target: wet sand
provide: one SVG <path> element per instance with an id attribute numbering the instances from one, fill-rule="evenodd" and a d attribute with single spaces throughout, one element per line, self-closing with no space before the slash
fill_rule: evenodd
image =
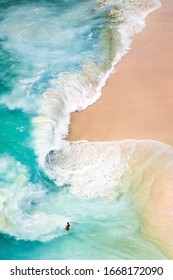
<path id="1" fill-rule="evenodd" d="M 146 20 L 146 26 L 144 30 L 136 35 L 131 46 L 131 50 L 121 61 L 116 67 L 116 72 L 110 76 L 104 89 L 102 97 L 94 104 L 83 111 L 72 114 L 70 129 L 69 140 L 108 141 L 130 139 L 151 139 L 161 141 L 173 145 L 173 36 L 173 5 L 172 0 L 162 1 L 162 7 L 149 15 Z M 167 154 L 163 154 L 159 160 L 152 161 L 152 156 L 154 159 L 154 152 L 147 150 L 144 143 L 143 152 L 136 150 L 136 157 L 137 161 L 127 177 L 132 179 L 132 200 L 135 207 L 141 215 L 141 220 L 143 225 L 142 230 L 144 234 L 151 239 L 165 252 L 169 259 L 173 259 L 173 243 L 172 239 L 173 233 L 173 188 L 172 181 L 173 177 L 172 150 Z M 134 179 L 142 176 L 139 184 L 135 184 Z M 146 162 L 151 160 L 151 164 L 146 168 Z"/>
<path id="2" fill-rule="evenodd" d="M 173 82 L 172 78 L 173 70 L 173 5 L 171 0 L 162 1 L 162 7 L 149 15 L 146 20 L 146 26 L 144 30 L 136 35 L 131 46 L 131 51 L 123 57 L 121 61 L 116 67 L 116 72 L 110 76 L 104 89 L 102 97 L 94 104 L 83 111 L 79 112 L 73 113 L 71 117 L 69 140 L 80 140 L 85 139 L 91 141 L 105 141 L 129 139 L 152 139 L 162 141 L 169 144 L 173 144 Z"/>

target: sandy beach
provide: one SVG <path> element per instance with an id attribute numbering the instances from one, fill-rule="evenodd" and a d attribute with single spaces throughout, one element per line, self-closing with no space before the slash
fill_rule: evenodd
<path id="1" fill-rule="evenodd" d="M 146 20 L 146 27 L 139 33 L 135 37 L 131 46 L 131 51 L 123 57 L 121 61 L 116 67 L 116 72 L 111 75 L 103 91 L 103 95 L 95 104 L 80 112 L 73 113 L 71 117 L 71 121 L 69 139 L 74 140 L 104 141 L 128 139 L 152 139 L 162 141 L 169 144 L 173 144 L 173 84 L 172 80 L 173 66 L 173 5 L 171 0 L 162 1 L 162 7 L 149 15 Z"/>
<path id="2" fill-rule="evenodd" d="M 71 117 L 70 133 L 68 139 L 71 140 L 106 141 L 130 139 L 151 139 L 161 141 L 173 146 L 173 82 L 172 80 L 173 68 L 173 5 L 172 0 L 166 0 L 162 2 L 162 7 L 149 15 L 146 20 L 146 27 L 139 33 L 135 37 L 131 46 L 131 51 L 125 55 L 116 67 L 115 72 L 109 78 L 106 85 L 103 90 L 103 95 L 95 104 L 80 112 L 73 113 Z M 136 155 L 141 161 L 135 165 L 133 174 L 126 177 L 132 178 L 139 165 L 139 174 L 144 171 L 142 180 L 134 193 L 134 206 L 141 211 L 143 226 L 143 232 L 161 247 L 172 260 L 173 256 L 172 236 L 173 230 L 172 225 L 173 219 L 172 170 L 172 165 L 168 163 L 172 161 L 171 153 L 169 160 L 166 156 L 161 157 L 160 163 L 156 159 L 155 164 L 149 165 L 148 170 L 142 171 L 142 163 L 145 166 L 147 159 L 150 158 L 150 152 L 146 155 L 146 149 L 143 154 L 140 153 Z M 151 191 L 146 199 L 147 190 Z M 142 207 L 141 198 L 144 198 L 144 203 Z"/>

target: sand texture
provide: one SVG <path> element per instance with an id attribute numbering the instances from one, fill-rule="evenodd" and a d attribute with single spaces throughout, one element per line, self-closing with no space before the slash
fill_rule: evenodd
<path id="1" fill-rule="evenodd" d="M 104 89 L 102 97 L 93 105 L 89 107 L 84 111 L 78 112 L 72 114 L 69 139 L 74 140 L 104 141 L 130 139 L 152 139 L 162 141 L 169 144 L 173 144 L 173 77 L 172 79 L 173 70 L 173 4 L 171 0 L 162 1 L 162 7 L 151 14 L 147 17 L 145 29 L 136 35 L 131 46 L 131 51 L 123 57 L 121 61 L 116 67 L 116 72 L 110 76 Z"/>

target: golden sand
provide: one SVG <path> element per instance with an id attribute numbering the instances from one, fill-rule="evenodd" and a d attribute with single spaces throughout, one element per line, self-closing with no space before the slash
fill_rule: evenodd
<path id="1" fill-rule="evenodd" d="M 131 139 L 153 139 L 163 141 L 172 145 L 173 141 L 173 82 L 172 78 L 173 70 L 173 5 L 171 0 L 166 0 L 162 2 L 162 7 L 147 17 L 145 29 L 136 35 L 132 44 L 132 49 L 122 60 L 116 67 L 116 72 L 109 79 L 103 91 L 102 97 L 93 105 L 89 107 L 84 111 L 78 112 L 72 114 L 69 139 L 72 140 L 80 140 L 85 139 L 91 141 L 97 141 Z"/>
<path id="2" fill-rule="evenodd" d="M 73 113 L 71 121 L 69 140 L 80 140 L 85 139 L 89 141 L 107 141 L 129 139 L 152 139 L 161 141 L 173 145 L 173 41 L 173 5 L 172 0 L 166 0 L 162 2 L 162 7 L 147 17 L 145 30 L 136 35 L 132 44 L 132 49 L 122 60 L 116 67 L 116 72 L 109 79 L 103 91 L 103 94 L 99 101 L 82 112 Z M 141 180 L 136 189 L 132 190 L 134 203 L 141 214 L 143 225 L 143 232 L 158 244 L 165 251 L 169 258 L 173 258 L 173 175 L 172 152 L 170 156 L 161 158 L 160 162 L 149 165 L 145 172 L 142 172 L 141 167 L 145 164 L 146 155 L 144 150 L 145 157 L 140 155 L 135 155 L 140 158 L 141 162 L 135 164 L 133 172 L 138 175 L 142 174 Z M 146 157 L 150 158 L 150 151 Z"/>

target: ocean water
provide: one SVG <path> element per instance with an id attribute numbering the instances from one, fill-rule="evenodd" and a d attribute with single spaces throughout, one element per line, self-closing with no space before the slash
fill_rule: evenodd
<path id="1" fill-rule="evenodd" d="M 17 0 L 0 0 L 0 130 L 1 134 L 0 141 L 0 259 L 140 259 L 164 259 L 171 258 L 173 250 L 172 241 L 172 194 L 171 185 L 173 174 L 173 148 L 165 144 L 154 141 L 138 141 L 126 140 L 119 142 L 102 142 L 92 143 L 85 141 L 67 142 L 66 138 L 69 128 L 70 112 L 82 110 L 97 101 L 101 95 L 101 90 L 116 64 L 130 49 L 130 45 L 135 34 L 144 28 L 146 16 L 160 6 L 160 2 L 156 0 L 107 0 L 103 1 L 87 0 L 43 0 L 37 1 Z M 69 232 L 64 230 L 67 220 L 72 225 Z"/>

